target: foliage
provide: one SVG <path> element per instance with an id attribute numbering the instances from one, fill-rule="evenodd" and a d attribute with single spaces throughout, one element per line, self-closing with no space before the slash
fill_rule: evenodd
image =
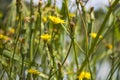
<path id="1" fill-rule="evenodd" d="M 115 0 L 111 2 L 109 7 L 107 9 L 106 13 L 99 11 L 95 12 L 93 7 L 88 11 L 86 11 L 85 6 L 87 2 L 84 2 L 80 0 L 76 0 L 76 4 L 71 7 L 77 7 L 76 11 L 70 11 L 68 4 L 71 2 L 68 0 L 62 0 L 62 8 L 57 8 L 56 0 L 53 1 L 49 0 L 45 3 L 42 2 L 42 0 L 39 0 L 39 4 L 36 6 L 33 5 L 33 0 L 30 0 L 30 4 L 26 4 L 23 0 L 12 0 L 9 6 L 10 6 L 7 14 L 3 14 L 0 10 L 0 63 L 0 79 L 3 80 L 102 80 L 98 77 L 98 73 L 102 75 L 104 73 L 99 73 L 102 66 L 101 65 L 105 62 L 109 63 L 109 71 L 102 71 L 107 72 L 106 76 L 103 76 L 105 80 L 120 80 L 120 49 L 119 51 L 120 45 L 120 13 L 119 0 Z"/>

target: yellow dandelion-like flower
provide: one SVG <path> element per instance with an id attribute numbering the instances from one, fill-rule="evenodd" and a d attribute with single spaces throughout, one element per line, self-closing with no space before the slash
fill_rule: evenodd
<path id="1" fill-rule="evenodd" d="M 40 36 L 41 38 L 42 39 L 46 41 L 51 39 L 51 35 L 47 34 L 44 34 Z"/>
<path id="2" fill-rule="evenodd" d="M 88 72 L 83 72 L 85 71 L 81 72 L 79 76 L 79 80 L 90 79 L 91 78 L 91 74 Z"/>
<path id="3" fill-rule="evenodd" d="M 95 39 L 97 35 L 97 33 L 90 33 L 90 36 Z M 101 40 L 102 36 L 102 35 L 100 35 L 99 37 Z"/>
<path id="4" fill-rule="evenodd" d="M 55 24 L 65 23 L 65 21 L 57 17 L 53 16 L 48 16 L 49 19 Z"/>
<path id="5" fill-rule="evenodd" d="M 28 72 L 28 73 L 38 75 L 41 73 L 37 70 L 33 69 L 29 69 Z"/>
<path id="6" fill-rule="evenodd" d="M 69 17 L 72 18 L 76 16 L 74 13 L 69 13 Z"/>
<path id="7" fill-rule="evenodd" d="M 10 39 L 8 36 L 4 36 L 3 38 L 4 40 L 9 41 Z"/>
<path id="8" fill-rule="evenodd" d="M 13 34 L 15 33 L 15 29 L 14 28 L 10 28 L 9 31 L 12 35 Z"/>
<path id="9" fill-rule="evenodd" d="M 4 35 L 2 34 L 0 34 L 0 39 L 3 39 L 4 37 Z"/>
<path id="10" fill-rule="evenodd" d="M 106 48 L 108 49 L 112 49 L 114 47 L 110 44 L 106 44 Z"/>
<path id="11" fill-rule="evenodd" d="M 9 37 L 2 34 L 0 34 L 0 39 L 2 39 L 6 41 L 9 41 L 11 39 Z"/>

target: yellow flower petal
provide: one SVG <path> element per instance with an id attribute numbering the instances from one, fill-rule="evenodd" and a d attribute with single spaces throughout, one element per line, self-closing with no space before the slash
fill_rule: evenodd
<path id="1" fill-rule="evenodd" d="M 47 34 L 44 34 L 40 36 L 41 38 L 42 39 L 46 41 L 51 39 L 51 35 Z"/>
<path id="2" fill-rule="evenodd" d="M 44 22 L 47 22 L 47 18 L 45 17 L 42 18 Z"/>
<path id="3" fill-rule="evenodd" d="M 10 28 L 9 31 L 12 35 L 13 34 L 15 33 L 15 29 L 14 28 Z"/>
<path id="4" fill-rule="evenodd" d="M 39 75 L 40 72 L 37 70 L 33 69 L 29 69 L 28 72 L 29 73 L 37 75 Z"/>
<path id="5" fill-rule="evenodd" d="M 79 76 L 79 80 L 90 79 L 91 78 L 91 74 L 88 72 L 83 72 L 85 71 L 81 72 Z"/>
<path id="6" fill-rule="evenodd" d="M 53 16 L 48 16 L 49 19 L 55 24 L 65 23 L 65 21 L 57 17 Z"/>
<path id="7" fill-rule="evenodd" d="M 72 18 L 76 16 L 74 13 L 69 13 L 69 17 Z"/>
<path id="8" fill-rule="evenodd" d="M 106 48 L 108 49 L 112 49 L 114 47 L 110 44 L 106 44 Z"/>
<path id="9" fill-rule="evenodd" d="M 96 38 L 97 34 L 98 33 L 90 33 L 90 35 L 94 40 Z M 102 35 L 100 35 L 99 37 L 101 40 L 102 36 Z"/>
<path id="10" fill-rule="evenodd" d="M 3 39 L 4 35 L 2 34 L 0 34 L 0 39 Z"/>
<path id="11" fill-rule="evenodd" d="M 2 39 L 6 41 L 9 41 L 11 39 L 9 37 L 2 34 L 0 34 L 0 39 Z"/>

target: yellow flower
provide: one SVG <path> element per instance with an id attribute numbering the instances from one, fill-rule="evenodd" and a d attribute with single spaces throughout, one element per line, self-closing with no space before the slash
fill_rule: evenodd
<path id="1" fill-rule="evenodd" d="M 90 32 L 90 36 L 95 39 L 97 35 L 97 33 L 93 33 L 95 32 L 91 33 Z M 100 35 L 99 37 L 101 40 L 102 36 L 102 35 Z"/>
<path id="2" fill-rule="evenodd" d="M 0 18 L 4 17 L 3 16 L 3 13 L 0 11 Z"/>
<path id="3" fill-rule="evenodd" d="M 69 13 L 69 17 L 71 18 L 75 17 L 75 14 L 73 13 Z"/>
<path id="4" fill-rule="evenodd" d="M 9 41 L 10 39 L 8 36 L 4 36 L 3 38 L 4 40 Z"/>
<path id="5" fill-rule="evenodd" d="M 14 28 L 10 28 L 9 31 L 12 35 L 13 34 L 15 33 L 15 29 Z"/>
<path id="6" fill-rule="evenodd" d="M 45 17 L 42 18 L 44 22 L 47 22 L 47 18 Z"/>
<path id="7" fill-rule="evenodd" d="M 91 78 L 91 74 L 88 72 L 83 72 L 85 71 L 81 72 L 79 76 L 79 80 L 90 79 Z"/>
<path id="8" fill-rule="evenodd" d="M 53 16 L 48 16 L 49 19 L 53 22 L 55 23 L 53 24 L 65 23 L 65 21 L 57 17 Z"/>
<path id="9" fill-rule="evenodd" d="M 41 73 L 37 70 L 33 69 L 29 69 L 28 72 L 29 73 L 37 75 L 39 75 Z"/>
<path id="10" fill-rule="evenodd" d="M 40 36 L 41 38 L 42 39 L 46 41 L 51 39 L 51 35 L 47 34 L 44 34 Z"/>
<path id="11" fill-rule="evenodd" d="M 106 48 L 108 49 L 112 49 L 114 47 L 110 44 L 106 44 Z"/>
<path id="12" fill-rule="evenodd" d="M 9 37 L 2 34 L 0 34 L 0 39 L 6 40 L 7 41 L 11 39 Z"/>
<path id="13" fill-rule="evenodd" d="M 3 39 L 4 37 L 4 35 L 2 34 L 0 34 L 0 39 Z"/>

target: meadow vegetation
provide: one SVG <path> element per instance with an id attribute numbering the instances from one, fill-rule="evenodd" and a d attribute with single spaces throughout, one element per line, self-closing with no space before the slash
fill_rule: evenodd
<path id="1" fill-rule="evenodd" d="M 88 10 L 85 9 L 85 6 L 89 0 L 84 1 L 80 0 L 74 0 L 77 2 L 69 8 L 70 0 L 62 0 L 62 7 L 60 8 L 57 7 L 56 0 L 49 0 L 45 3 L 41 0 L 39 0 L 38 5 L 33 5 L 33 0 L 30 0 L 30 5 L 23 0 L 11 0 L 13 1 L 9 4 L 9 8 L 6 14 L 0 10 L 0 80 L 103 80 L 97 75 L 107 72 L 107 76 L 103 76 L 105 80 L 120 80 L 120 0 L 113 0 L 109 1 L 109 5 L 104 13 L 102 10 L 94 11 L 94 7 L 92 7 Z M 109 65 L 108 70 L 102 71 L 104 72 L 99 74 L 101 66 L 106 61 Z M 72 12 L 72 7 L 77 7 Z"/>

